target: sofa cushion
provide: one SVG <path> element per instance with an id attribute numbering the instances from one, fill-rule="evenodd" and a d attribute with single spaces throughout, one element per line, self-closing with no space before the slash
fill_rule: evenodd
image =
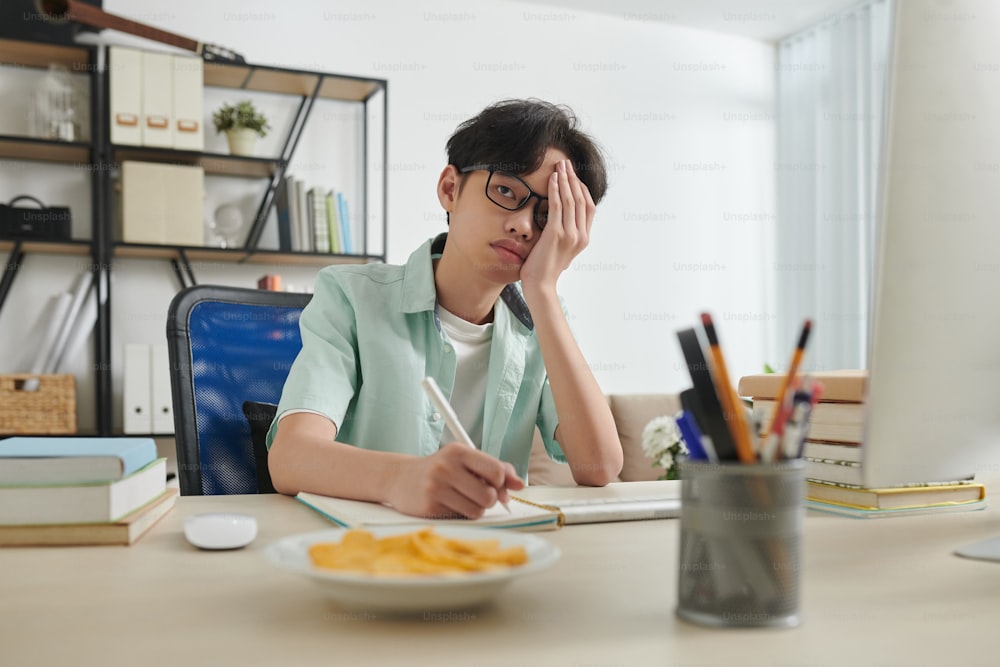
<path id="1" fill-rule="evenodd" d="M 659 416 L 674 416 L 681 408 L 678 395 L 663 393 L 641 394 L 612 394 L 608 398 L 623 449 L 624 464 L 618 481 L 643 481 L 656 479 L 664 473 L 663 469 L 652 465 L 651 459 L 645 455 L 642 449 L 642 432 L 650 420 Z M 536 428 L 529 462 L 528 483 L 534 485 L 548 485 L 571 486 L 576 484 L 567 465 L 555 462 L 548 456 Z"/>
<path id="2" fill-rule="evenodd" d="M 656 393 L 647 394 L 613 394 L 610 398 L 611 410 L 616 423 L 624 454 L 624 464 L 620 477 L 622 481 L 638 481 L 655 480 L 664 473 L 663 468 L 652 466 L 652 460 L 642 451 L 642 432 L 651 419 L 661 416 L 674 416 L 681 408 L 679 398 L 676 394 Z"/>

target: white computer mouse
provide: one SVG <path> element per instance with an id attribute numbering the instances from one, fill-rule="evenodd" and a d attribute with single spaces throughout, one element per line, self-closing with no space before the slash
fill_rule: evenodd
<path id="1" fill-rule="evenodd" d="M 188 542 L 201 549 L 220 550 L 241 548 L 251 543 L 257 535 L 258 527 L 255 517 L 245 514 L 220 512 L 199 514 L 187 516 L 184 521 L 184 533 Z"/>

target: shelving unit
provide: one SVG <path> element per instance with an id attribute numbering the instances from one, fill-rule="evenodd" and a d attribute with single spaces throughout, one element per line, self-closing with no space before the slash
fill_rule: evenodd
<path id="1" fill-rule="evenodd" d="M 233 89 L 288 96 L 297 101 L 296 117 L 277 157 L 244 157 L 225 154 L 138 146 L 112 145 L 109 140 L 109 82 L 108 51 L 103 47 L 87 47 L 0 39 L 0 64 L 45 70 L 51 63 L 62 63 L 72 72 L 86 74 L 89 80 L 91 129 L 89 142 L 66 142 L 0 134 L 0 159 L 23 160 L 89 166 L 91 184 L 91 238 L 66 241 L 0 240 L 0 251 L 8 253 L 8 263 L 0 282 L 0 309 L 11 289 L 24 254 L 89 255 L 98 296 L 98 314 L 95 332 L 95 361 L 96 429 L 98 435 L 112 435 L 112 352 L 110 267 L 114 258 L 170 261 L 182 285 L 195 282 L 190 262 L 245 263 L 279 263 L 310 266 L 385 261 L 387 178 L 384 168 L 380 173 L 381 249 L 375 253 L 369 250 L 370 181 L 377 183 L 367 169 L 370 157 L 369 132 L 381 130 L 381 164 L 387 162 L 387 81 L 332 73 L 304 71 L 254 64 L 204 63 L 204 88 Z M 363 147 L 360 216 L 363 232 L 358 253 L 348 255 L 288 252 L 257 247 L 260 236 L 274 206 L 275 192 L 285 175 L 316 100 L 333 100 L 361 105 Z M 125 243 L 115 238 L 111 201 L 114 196 L 111 174 L 129 160 L 201 166 L 206 174 L 268 181 L 244 248 L 223 248 Z M 381 128 L 370 128 L 370 105 L 380 104 Z"/>

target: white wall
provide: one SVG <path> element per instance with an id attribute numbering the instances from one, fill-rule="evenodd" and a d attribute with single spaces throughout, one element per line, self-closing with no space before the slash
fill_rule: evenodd
<path id="1" fill-rule="evenodd" d="M 766 309 L 774 209 L 774 49 L 770 44 L 634 19 L 569 11 L 514 2 L 442 0 L 432 3 L 354 1 L 275 3 L 269 0 L 163 3 L 152 0 L 105 0 L 105 9 L 239 51 L 252 62 L 386 78 L 389 82 L 389 261 L 402 263 L 415 246 L 446 227 L 433 190 L 445 160 L 444 143 L 457 124 L 489 103 L 505 97 L 538 97 L 573 106 L 587 129 L 603 144 L 609 156 L 611 187 L 594 223 L 592 243 L 559 283 L 573 315 L 572 327 L 606 392 L 675 391 L 689 384 L 673 332 L 694 325 L 701 310 L 713 312 L 733 376 L 759 371 L 765 360 L 767 326 L 775 317 Z M 117 260 L 114 265 L 113 340 L 116 361 L 124 342 L 162 340 L 167 305 L 177 286 L 166 263 Z M 3 370 L 15 370 L 48 294 L 65 289 L 85 260 L 30 257 L 0 318 L 0 341 L 4 341 Z M 275 270 L 294 282 L 308 284 L 315 269 L 201 264 L 194 267 L 200 282 L 222 281 L 251 286 L 264 271 Z M 92 362 L 80 358 L 75 368 L 86 393 Z M 107 32 L 104 38 L 139 45 L 148 43 Z M 93 420 L 81 405 L 81 426 Z M 120 391 L 120 367 L 115 373 L 116 402 Z M 9 190 L 0 177 L 0 199 Z"/>

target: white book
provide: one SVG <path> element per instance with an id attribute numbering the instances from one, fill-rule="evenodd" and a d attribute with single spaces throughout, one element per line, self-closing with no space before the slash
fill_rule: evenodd
<path id="1" fill-rule="evenodd" d="M 0 525 L 39 525 L 77 523 L 101 523 L 115 521 L 155 499 L 166 491 L 166 459 L 161 457 L 124 479 L 112 482 L 69 485 L 37 486 L 14 486 L 0 487 Z"/>

